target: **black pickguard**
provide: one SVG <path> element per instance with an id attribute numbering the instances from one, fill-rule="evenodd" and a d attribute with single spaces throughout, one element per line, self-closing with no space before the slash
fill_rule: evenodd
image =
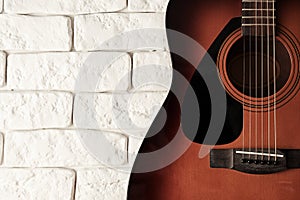
<path id="1" fill-rule="evenodd" d="M 202 116 L 199 125 L 197 134 L 193 141 L 197 143 L 203 144 L 204 139 L 206 135 L 207 130 L 209 126 L 211 113 L 211 104 L 209 95 L 207 87 L 201 75 L 197 72 L 194 74 L 190 83 L 196 93 L 198 98 L 201 115 Z M 227 110 L 225 123 L 220 137 L 217 144 L 227 144 L 232 142 L 240 136 L 243 126 L 243 109 L 242 105 L 227 94 Z M 223 43 L 230 34 L 236 30 L 241 27 L 241 18 L 234 18 L 227 24 L 223 30 L 216 39 L 208 50 L 206 56 L 210 56 L 216 63 L 218 54 L 221 47 Z M 187 136 L 191 139 L 188 132 L 184 131 Z M 205 144 L 214 144 L 209 141 Z M 198 66 L 201 67 L 201 64 Z M 182 120 L 183 122 L 186 120 Z"/>
<path id="2" fill-rule="evenodd" d="M 188 131 L 189 117 L 185 117 L 181 115 L 180 104 L 176 98 L 172 91 L 180 89 L 173 87 L 176 80 L 173 79 L 173 83 L 170 91 L 162 107 L 151 126 L 141 147 L 139 153 L 153 152 L 167 145 L 175 136 L 181 123 L 185 134 L 192 142 L 203 144 L 204 139 L 206 136 L 207 130 L 211 121 L 211 99 L 205 82 L 200 74 L 196 72 L 191 79 L 190 84 L 197 95 L 198 105 L 200 109 L 200 114 L 201 118 L 198 124 L 198 130 L 196 135 L 194 138 L 194 133 Z M 232 143 L 241 134 L 243 122 L 243 108 L 241 104 L 226 94 L 227 102 L 227 107 L 226 118 L 222 132 L 218 141 L 217 140 L 217 145 Z M 209 56 L 216 62 L 219 50 L 224 41 L 230 34 L 241 26 L 241 18 L 233 18 L 226 26 L 213 43 L 207 52 L 206 56 Z M 190 65 L 186 60 L 172 53 L 172 61 L 173 65 L 186 66 Z M 169 41 L 170 45 L 170 51 L 172 52 L 172 42 Z M 179 72 L 185 77 L 185 70 Z M 206 144 L 214 144 L 215 142 L 207 141 Z M 166 116 L 166 120 L 162 122 L 162 121 Z M 199 66 L 201 68 L 201 62 Z"/>

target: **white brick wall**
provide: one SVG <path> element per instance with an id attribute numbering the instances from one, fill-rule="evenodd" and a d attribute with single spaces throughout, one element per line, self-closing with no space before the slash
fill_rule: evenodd
<path id="1" fill-rule="evenodd" d="M 129 3 L 128 8 L 129 11 L 133 11 L 142 12 L 140 11 L 147 12 L 162 12 L 166 11 L 169 0 L 128 0 Z"/>
<path id="2" fill-rule="evenodd" d="M 116 44 L 103 45 L 104 42 L 122 33 L 143 28 L 154 28 L 161 29 L 165 27 L 164 18 L 164 14 L 158 13 L 112 13 L 110 14 L 104 14 L 88 15 L 76 16 L 74 20 L 74 24 L 75 50 L 99 50 L 106 49 L 129 50 L 125 48 L 130 45 L 123 45 L 128 43 L 133 40 L 134 42 L 137 38 L 124 38 Z M 149 44 L 154 43 L 156 38 L 144 38 Z M 138 37 L 143 37 L 143 34 Z"/>
<path id="3" fill-rule="evenodd" d="M 76 200 L 99 200 L 97 199 L 106 200 L 113 200 L 111 199 L 126 200 L 126 190 L 128 179 L 128 174 L 105 168 L 92 168 L 90 169 L 83 169 L 77 171 L 77 182 L 79 187 L 76 188 Z M 99 191 L 100 192 L 95 192 L 95 189 Z"/>
<path id="4" fill-rule="evenodd" d="M 71 23 L 70 18 L 59 16 L 49 16 L 45 17 L 29 16 L 24 16 L 8 15 L 4 14 L 0 16 L 0 33 L 1 37 L 0 42 L 0 50 L 11 51 L 69 51 L 71 47 L 72 36 Z"/>
<path id="5" fill-rule="evenodd" d="M 36 92 L 22 93 L 14 93 L 0 92 L 0 129 L 17 130 L 31 129 L 52 128 L 65 128 L 71 126 L 72 110 L 72 95 L 69 93 L 40 93 Z"/>
<path id="6" fill-rule="evenodd" d="M 4 52 L 0 52 L 0 87 L 4 86 L 5 82 L 5 78 L 6 66 L 6 54 Z"/>
<path id="7" fill-rule="evenodd" d="M 71 200 L 73 196 L 75 176 L 75 174 L 72 170 L 58 169 L 8 169 L 2 168 L 0 171 L 0 189 L 1 199 L 10 200 L 23 199 L 21 200 L 32 199 L 48 199 L 67 200 Z"/>
<path id="8" fill-rule="evenodd" d="M 3 135 L 4 134 L 0 133 L 0 162 L 2 165 L 3 151 L 3 143 L 4 145 Z"/>
<path id="9" fill-rule="evenodd" d="M 156 34 L 150 37 L 138 32 L 134 38 L 126 33 L 145 28 L 165 29 L 165 11 L 169 0 L 21 0 L 0 0 L 0 147 L 0 199 L 11 200 L 94 200 L 125 200 L 128 184 L 129 174 L 120 170 L 132 166 L 135 157 L 131 152 L 137 152 L 148 128 L 167 95 L 168 88 L 160 87 L 171 83 L 172 73 L 170 57 L 167 51 L 166 38 Z M 138 41 L 142 41 L 136 50 L 133 44 Z M 110 151 L 106 147 L 110 143 Z"/>
<path id="10" fill-rule="evenodd" d="M 132 82 L 134 90 L 149 91 L 167 91 L 171 84 L 172 75 L 172 71 L 170 54 L 167 52 L 137 52 L 139 53 L 134 53 L 133 58 L 133 73 Z"/>
<path id="11" fill-rule="evenodd" d="M 3 1 L 0 1 L 0 12 L 4 11 L 3 10 Z"/>
<path id="12" fill-rule="evenodd" d="M 154 92 L 150 93 L 117 94 L 80 94 L 75 97 L 74 110 L 74 123 L 77 128 L 86 129 L 99 129 L 103 130 L 126 131 L 127 134 L 141 134 L 149 128 L 161 105 L 166 96 L 166 93 Z M 136 132 L 131 130 L 141 130 Z"/>
<path id="13" fill-rule="evenodd" d="M 130 86 L 131 59 L 129 55 L 125 54 L 115 60 L 109 65 L 101 65 L 103 59 L 107 59 L 116 56 L 120 53 L 102 52 L 97 52 L 92 54 L 94 56 L 100 61 L 95 64 L 88 62 L 89 57 L 91 53 L 82 53 L 70 52 L 68 53 L 53 53 L 31 54 L 11 54 L 8 58 L 7 64 L 8 66 L 7 73 L 8 79 L 7 81 L 8 89 L 27 90 L 50 90 L 73 91 L 75 88 L 76 81 L 79 76 L 80 70 L 86 65 L 88 65 L 89 71 L 84 71 L 84 75 L 81 76 L 89 77 L 85 83 L 94 76 L 101 81 L 94 88 L 93 85 L 85 84 L 84 87 L 80 87 L 81 91 L 92 92 L 101 92 L 119 90 L 128 90 Z"/>
<path id="14" fill-rule="evenodd" d="M 21 0 L 23 1 L 17 0 L 4 0 L 5 10 L 7 13 L 34 14 L 71 14 L 69 15 L 80 14 L 92 13 L 103 12 L 113 12 L 121 10 L 126 8 L 126 0 L 112 0 L 114 1 L 106 0 L 63 0 L 65 1 L 57 0 Z"/>
<path id="15" fill-rule="evenodd" d="M 4 150 L 6 154 L 3 164 L 4 166 L 17 167 L 53 167 L 57 166 L 62 167 L 70 167 L 93 166 L 102 165 L 98 160 L 91 155 L 89 153 L 82 145 L 77 131 L 73 130 L 42 130 L 38 131 L 8 132 L 6 135 Z M 113 160 L 106 160 L 106 163 L 113 164 L 123 164 L 127 162 L 126 150 L 127 148 L 127 139 L 125 136 L 118 134 L 105 132 L 105 137 L 112 142 L 119 151 L 113 152 L 116 154 L 110 156 Z M 104 134 L 101 132 L 85 130 L 82 134 L 90 135 L 97 134 Z M 77 130 L 81 132 L 83 131 Z"/>

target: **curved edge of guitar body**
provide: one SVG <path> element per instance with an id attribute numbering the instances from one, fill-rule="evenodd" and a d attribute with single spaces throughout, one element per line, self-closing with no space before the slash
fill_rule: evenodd
<path id="1" fill-rule="evenodd" d="M 277 173 L 261 175 L 256 175 L 244 173 L 228 169 L 220 169 L 210 168 L 210 160 L 209 155 L 200 159 L 198 155 L 201 148 L 202 144 L 193 143 L 180 158 L 170 165 L 162 169 L 153 172 L 132 174 L 130 179 L 127 200 L 221 200 L 298 200 L 300 195 L 300 169 L 292 169 Z M 241 16 L 242 4 L 242 0 L 170 0 L 167 15 L 167 27 L 185 34 L 191 37 L 208 50 L 231 19 Z M 277 109 L 278 123 L 278 148 L 289 149 L 300 149 L 300 95 L 299 91 L 292 100 L 282 107 Z M 300 0 L 277 0 L 277 10 L 278 22 L 292 33 L 300 41 Z M 185 74 L 187 79 L 191 79 L 193 73 L 192 69 L 183 65 L 173 57 L 173 67 Z M 149 140 L 145 140 L 140 151 L 150 151 L 153 146 L 162 144 L 163 139 L 159 137 Z M 241 148 L 242 140 L 242 132 L 241 135 L 231 143 L 215 146 L 216 149 L 228 149 Z M 245 120 L 249 117 L 249 113 L 245 111 L 244 116 Z M 172 140 L 172 136 L 165 136 L 165 140 Z M 215 53 L 217 54 L 219 50 L 217 49 Z M 177 123 L 179 119 L 174 119 Z M 173 129 L 170 125 L 169 130 Z M 173 101 L 169 99 L 169 103 Z M 174 113 L 174 109 L 170 109 Z"/>

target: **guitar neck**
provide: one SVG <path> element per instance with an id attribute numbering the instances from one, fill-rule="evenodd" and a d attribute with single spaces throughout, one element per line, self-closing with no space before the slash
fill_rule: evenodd
<path id="1" fill-rule="evenodd" d="M 242 31 L 243 35 L 248 36 L 271 36 L 275 34 L 274 28 L 276 25 L 276 0 L 242 0 Z"/>

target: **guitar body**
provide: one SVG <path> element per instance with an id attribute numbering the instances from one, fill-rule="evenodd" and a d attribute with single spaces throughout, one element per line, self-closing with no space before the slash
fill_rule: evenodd
<path id="1" fill-rule="evenodd" d="M 240 94 L 241 90 L 236 89 L 233 78 L 230 79 L 230 74 L 242 75 L 241 71 L 236 72 L 228 67 L 230 60 L 234 60 L 235 54 L 241 54 L 240 48 L 232 49 L 241 37 L 241 18 L 242 4 L 241 0 L 216 0 L 212 1 L 200 0 L 170 0 L 166 20 L 167 28 L 175 30 L 189 36 L 202 45 L 215 62 L 219 72 L 220 79 L 226 91 L 228 104 L 225 126 L 220 138 L 213 149 L 262 149 L 274 148 L 274 143 L 278 149 L 300 149 L 300 107 L 299 76 L 300 4 L 300 0 L 278 0 L 276 13 L 277 21 L 276 42 L 283 47 L 278 47 L 276 65 L 278 73 L 278 88 L 276 92 L 278 100 L 275 107 L 267 105 L 273 98 L 266 96 L 260 98 L 262 102 L 266 102 L 267 106 L 258 112 L 254 107 L 243 105 Z M 199 158 L 199 150 L 204 146 L 203 142 L 209 121 L 205 121 L 205 116 L 210 117 L 210 111 L 200 107 L 202 124 L 199 124 L 199 131 L 191 144 L 178 160 L 163 168 L 152 172 L 140 173 L 133 173 L 130 179 L 128 193 L 128 200 L 172 200 L 176 199 L 185 200 L 298 200 L 300 196 L 300 169 L 289 169 L 274 173 L 247 173 L 247 170 L 243 172 L 226 168 L 212 168 L 211 156 L 207 155 L 203 158 Z M 161 148 L 169 143 L 174 138 L 173 131 L 180 120 L 180 113 L 171 93 L 164 104 L 166 110 L 171 116 L 162 132 L 153 137 L 146 139 L 142 145 L 140 152 L 151 152 Z M 192 82 L 195 70 L 187 61 L 172 54 L 173 67 Z M 191 140 L 187 137 L 182 137 L 182 144 Z M 289 61 L 285 59 L 279 57 L 288 57 Z M 276 112 L 276 121 L 273 113 Z M 276 137 L 273 136 L 276 128 Z M 136 163 L 140 162 L 138 156 Z M 254 159 L 260 157 L 254 155 Z M 251 166 L 256 164 L 250 162 Z M 267 133 L 271 133 L 270 138 Z"/>

